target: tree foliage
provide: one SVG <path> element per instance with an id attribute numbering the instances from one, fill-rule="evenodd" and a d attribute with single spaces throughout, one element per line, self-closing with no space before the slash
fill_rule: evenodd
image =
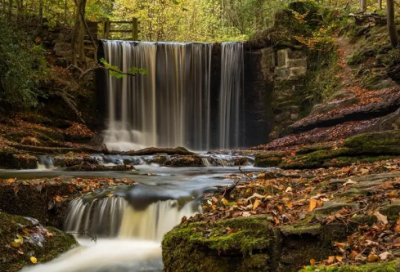
<path id="1" fill-rule="evenodd" d="M 5 103 L 13 107 L 22 108 L 38 106 L 37 97 L 43 95 L 43 92 L 39 90 L 38 83 L 45 78 L 47 71 L 47 65 L 44 56 L 44 52 L 43 48 L 34 44 L 27 34 L 15 28 L 10 26 L 5 22 L 4 18 L 0 17 L 0 31 L 1 35 L 0 44 L 0 103 Z"/>

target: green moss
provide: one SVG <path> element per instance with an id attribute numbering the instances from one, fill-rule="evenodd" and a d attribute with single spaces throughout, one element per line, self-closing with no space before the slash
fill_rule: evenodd
<path id="1" fill-rule="evenodd" d="M 297 153 L 297 156 L 283 160 L 279 167 L 286 169 L 306 169 L 328 167 L 342 167 L 357 163 L 369 163 L 384 160 L 391 159 L 400 155 L 400 133 L 397 131 L 385 131 L 383 132 L 379 132 L 362 134 L 351 137 L 346 140 L 342 148 L 334 150 L 326 148 L 319 149 L 315 151 L 315 147 L 304 149 Z"/>
<path id="2" fill-rule="evenodd" d="M 255 161 L 254 166 L 259 167 L 275 167 L 279 165 L 282 162 L 283 158 L 286 154 L 287 153 L 281 152 L 270 152 L 272 153 L 267 153 L 257 154 L 255 157 Z"/>
<path id="3" fill-rule="evenodd" d="M 283 162 L 279 167 L 286 169 L 299 168 L 297 169 L 317 168 L 324 167 L 325 162 L 328 160 L 345 155 L 350 153 L 350 150 L 346 149 L 339 149 L 335 150 L 320 150 L 312 152 L 308 154 L 296 156 L 295 158 L 291 158 Z"/>
<path id="4" fill-rule="evenodd" d="M 163 260 L 166 271 L 267 271 L 268 265 L 268 261 L 267 248 L 270 242 L 269 233 L 269 224 L 266 217 L 251 217 L 249 218 L 240 218 L 225 220 L 214 223 L 199 222 L 179 225 L 165 235 L 162 243 L 163 251 Z"/>
<path id="5" fill-rule="evenodd" d="M 316 144 L 308 146 L 301 148 L 295 152 L 297 153 L 295 154 L 301 155 L 308 154 L 316 151 L 325 150 L 331 150 L 333 146 L 332 144 L 326 143 L 319 143 L 317 144 Z"/>
<path id="6" fill-rule="evenodd" d="M 11 272 L 20 270 L 23 266 L 32 264 L 29 258 L 32 256 L 36 257 L 39 263 L 48 261 L 53 259 L 62 253 L 77 245 L 75 238 L 71 235 L 50 227 L 45 229 L 53 236 L 46 237 L 41 248 L 39 245 L 27 242 L 30 236 L 30 232 L 36 230 L 37 224 L 32 219 L 28 219 L 24 217 L 12 215 L 0 212 L 0 262 L 0 266 L 3 271 Z M 18 248 L 11 247 L 11 242 L 13 242 L 17 235 L 21 235 L 25 242 Z M 18 253 L 19 250 L 25 253 L 22 255 Z"/>
<path id="7" fill-rule="evenodd" d="M 362 134 L 351 137 L 347 139 L 344 144 L 344 147 L 351 148 L 354 154 L 375 154 L 396 155 L 400 154 L 400 133 L 397 131 L 385 131 L 381 132 L 378 132 Z"/>

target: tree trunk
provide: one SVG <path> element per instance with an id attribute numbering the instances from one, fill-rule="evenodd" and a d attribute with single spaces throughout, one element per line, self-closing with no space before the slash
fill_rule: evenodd
<path id="1" fill-rule="evenodd" d="M 68 25 L 67 24 L 67 20 L 68 6 L 68 2 L 69 1 L 65 0 L 64 7 L 64 26 Z"/>
<path id="2" fill-rule="evenodd" d="M 9 11 L 8 9 L 9 14 L 8 15 L 10 20 L 12 17 L 12 0 L 9 0 Z"/>
<path id="3" fill-rule="evenodd" d="M 84 24 L 81 19 L 80 23 L 79 36 L 78 46 L 79 58 L 79 59 L 82 67 L 86 68 L 86 57 L 84 47 L 84 37 L 85 35 Z"/>
<path id="4" fill-rule="evenodd" d="M 42 25 L 43 19 L 43 0 L 40 0 L 39 3 L 39 24 Z"/>
<path id="5" fill-rule="evenodd" d="M 398 43 L 399 43 L 399 39 L 395 23 L 394 18 L 395 14 L 394 5 L 394 0 L 387 0 L 387 26 L 391 43 L 391 44 L 393 48 L 397 47 Z"/>
<path id="6" fill-rule="evenodd" d="M 378 0 L 378 9 L 381 10 L 382 10 L 382 0 Z"/>
<path id="7" fill-rule="evenodd" d="M 79 10 L 79 6 L 77 6 L 76 9 L 75 22 L 72 35 L 71 42 L 71 59 L 72 65 L 77 66 L 77 43 L 80 26 L 79 28 L 80 23 L 79 14 L 78 8 Z"/>
<path id="8" fill-rule="evenodd" d="M 359 0 L 360 2 L 360 12 L 365 12 L 367 7 L 367 3 L 366 1 L 368 0 Z"/>

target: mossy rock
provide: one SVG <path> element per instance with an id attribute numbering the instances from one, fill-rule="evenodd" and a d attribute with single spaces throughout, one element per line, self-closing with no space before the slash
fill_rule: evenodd
<path id="1" fill-rule="evenodd" d="M 166 166 L 175 167 L 195 167 L 204 166 L 202 159 L 202 158 L 196 155 L 178 155 L 176 156 L 172 156 L 167 159 L 164 165 Z"/>
<path id="2" fill-rule="evenodd" d="M 57 229 L 49 227 L 47 228 L 42 227 L 36 219 L 13 215 L 0 212 L 0 265 L 1 271 L 8 272 L 12 272 L 17 271 L 27 265 L 33 265 L 29 257 L 35 257 L 39 263 L 50 261 L 60 254 L 65 252 L 77 245 L 75 238 L 70 234 L 65 233 Z"/>
<path id="3" fill-rule="evenodd" d="M 281 163 L 280 167 L 286 169 L 302 169 L 319 168 L 324 167 L 325 162 L 337 157 L 343 156 L 349 153 L 349 149 L 338 149 L 336 150 L 320 150 L 312 152 L 308 154 L 301 155 L 295 156 L 297 157 L 287 159 Z"/>
<path id="4" fill-rule="evenodd" d="M 214 223 L 199 222 L 179 225 L 165 235 L 162 243 L 163 255 L 164 271 L 172 271 L 176 272 L 183 271 L 214 271 L 218 272 L 231 271 L 245 272 L 256 271 L 269 271 L 270 257 L 268 249 L 270 242 L 270 225 L 266 217 L 260 216 L 255 217 L 230 219 Z"/>
<path id="5" fill-rule="evenodd" d="M 400 131 L 392 130 L 393 131 L 388 131 L 369 133 L 357 135 L 346 139 L 344 143 L 344 147 L 352 149 L 353 154 L 375 154 L 396 155 L 400 155 Z"/>
<path id="6" fill-rule="evenodd" d="M 283 160 L 283 157 L 288 154 L 285 152 L 272 152 L 270 153 L 265 153 L 257 154 L 255 157 L 255 161 L 254 166 L 257 167 L 275 167 L 279 165 Z"/>
<path id="7" fill-rule="evenodd" d="M 321 150 L 316 146 L 301 149 L 295 157 L 290 157 L 282 161 L 278 166 L 284 169 L 311 169 L 316 168 L 343 167 L 358 163 L 369 163 L 382 160 L 393 159 L 396 155 L 400 154 L 400 133 L 396 131 L 386 131 L 384 132 L 370 133 L 357 135 L 349 138 L 346 140 L 343 147 L 335 150 L 331 149 L 327 146 L 321 146 Z"/>
<path id="8" fill-rule="evenodd" d="M 311 153 L 316 151 L 325 150 L 332 150 L 333 147 L 333 143 L 318 143 L 316 144 L 315 144 L 303 147 L 296 151 L 297 156 L 298 155 L 302 155 Z"/>
<path id="9" fill-rule="evenodd" d="M 313 266 L 309 266 L 299 271 L 300 272 L 317 272 L 315 271 L 322 272 L 393 272 L 400 271 L 400 260 L 396 260 L 391 262 L 383 263 L 373 263 L 357 266 L 350 265 L 346 265 L 338 267 Z"/>

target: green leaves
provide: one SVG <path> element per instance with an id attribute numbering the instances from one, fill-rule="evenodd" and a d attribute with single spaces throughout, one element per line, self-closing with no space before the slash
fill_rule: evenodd
<path id="1" fill-rule="evenodd" d="M 146 69 L 141 68 L 137 67 L 133 67 L 129 68 L 127 72 L 123 72 L 118 66 L 114 66 L 110 64 L 103 58 L 101 58 L 100 61 L 104 66 L 107 71 L 108 69 L 109 74 L 113 77 L 120 79 L 123 78 L 128 75 L 129 76 L 136 76 L 137 74 L 142 75 L 147 75 L 148 73 Z"/>
<path id="2" fill-rule="evenodd" d="M 40 88 L 40 84 L 46 81 L 49 69 L 44 55 L 45 51 L 41 46 L 36 45 L 28 34 L 6 23 L 5 19 L 0 17 L 0 31 L 2 34 L 0 41 L 0 101 L 1 107 L 7 106 L 12 108 L 19 109 L 34 107 L 38 106 L 38 96 L 45 97 L 45 92 Z"/>

